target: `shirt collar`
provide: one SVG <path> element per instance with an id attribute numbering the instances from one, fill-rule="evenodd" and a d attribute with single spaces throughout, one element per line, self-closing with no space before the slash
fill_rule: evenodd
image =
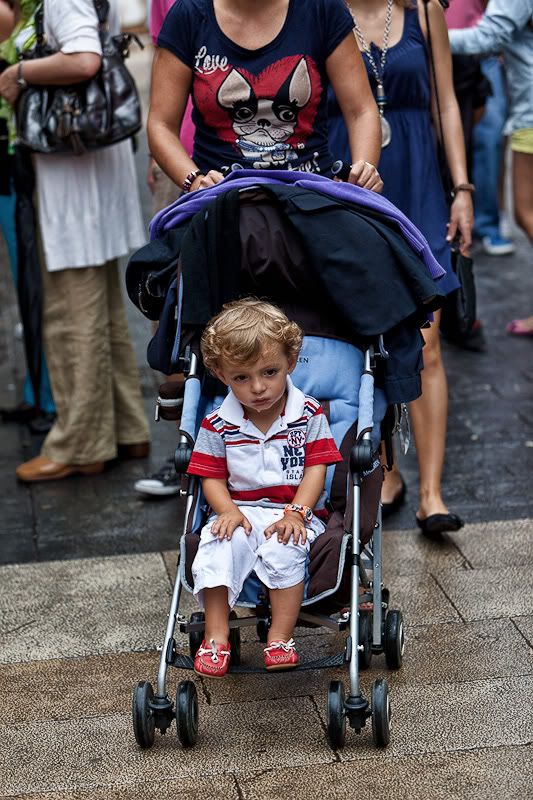
<path id="1" fill-rule="evenodd" d="M 305 396 L 293 383 L 289 375 L 287 377 L 287 397 L 284 412 L 273 424 L 267 434 L 261 434 L 262 439 L 268 437 L 274 427 L 279 431 L 287 428 L 288 424 L 300 418 L 303 414 L 305 406 Z M 225 421 L 236 426 L 241 430 L 246 430 L 250 431 L 251 428 L 258 433 L 262 433 L 247 418 L 243 407 L 230 389 L 218 411 L 218 415 Z"/>

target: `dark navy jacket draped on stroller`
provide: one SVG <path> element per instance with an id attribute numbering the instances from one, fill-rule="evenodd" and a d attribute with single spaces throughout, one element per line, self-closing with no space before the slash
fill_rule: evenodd
<path id="1" fill-rule="evenodd" d="M 415 235 L 402 215 L 381 198 L 381 208 L 364 206 L 369 193 L 341 184 L 342 198 L 329 195 L 333 182 L 327 179 L 271 183 L 259 182 L 255 172 L 252 177 L 226 180 L 226 191 L 203 192 L 203 206 L 192 218 L 185 212 L 189 205 L 197 207 L 199 198 L 181 199 L 155 219 L 151 232 L 160 236 L 136 254 L 128 267 L 127 284 L 130 297 L 140 308 L 162 317 L 157 335 L 149 347 L 148 358 L 151 367 L 167 373 L 175 371 L 183 332 L 201 329 L 225 302 L 245 294 L 266 294 L 300 324 L 306 332 L 344 339 L 361 347 L 381 333 L 389 355 L 377 379 L 390 403 L 411 401 L 420 395 L 420 380 L 422 340 L 419 331 L 431 311 L 440 306 L 442 296 L 433 278 L 442 274 L 420 234 Z M 155 286 L 157 295 L 165 293 L 166 309 L 149 292 Z M 257 195 L 243 199 L 243 189 L 258 186 Z M 173 280 L 179 255 L 180 275 Z"/>

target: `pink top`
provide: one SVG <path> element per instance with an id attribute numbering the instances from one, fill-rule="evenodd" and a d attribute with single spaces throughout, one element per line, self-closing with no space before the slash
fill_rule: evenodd
<path id="1" fill-rule="evenodd" d="M 157 38 L 165 17 L 176 0 L 152 0 L 151 6 L 150 23 L 150 31 L 154 44 L 157 44 Z M 192 99 L 189 97 L 180 132 L 180 140 L 189 155 L 192 156 L 194 144 L 194 138 L 195 128 L 192 119 Z"/>
<path id="2" fill-rule="evenodd" d="M 485 12 L 486 3 L 482 0 L 451 0 L 450 7 L 445 11 L 447 25 L 449 29 L 460 29 L 474 27 Z"/>
<path id="3" fill-rule="evenodd" d="M 157 38 L 164 20 L 168 12 L 174 3 L 175 0 L 152 0 L 150 18 L 150 31 L 154 44 L 157 44 Z"/>

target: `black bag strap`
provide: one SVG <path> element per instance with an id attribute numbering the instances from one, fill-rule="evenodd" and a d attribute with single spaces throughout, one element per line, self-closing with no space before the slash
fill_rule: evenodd
<path id="1" fill-rule="evenodd" d="M 93 4 L 97 15 L 100 26 L 104 26 L 108 20 L 110 9 L 110 5 L 108 0 L 93 0 Z"/>
<path id="2" fill-rule="evenodd" d="M 44 1 L 34 14 L 36 38 L 36 47 L 41 50 L 44 47 L 46 40 L 44 29 Z M 97 16 L 100 29 L 107 24 L 110 10 L 110 5 L 109 0 L 93 0 L 93 3 Z"/>
<path id="3" fill-rule="evenodd" d="M 427 33 L 427 41 L 430 65 L 434 93 L 437 110 L 438 121 L 440 142 L 444 157 L 446 152 L 445 147 L 445 142 L 437 83 L 436 71 L 432 45 L 431 30 L 429 20 L 428 5 L 430 0 L 423 0 Z M 447 199 L 452 197 L 453 188 L 445 158 L 443 158 L 443 171 L 446 187 Z"/>
<path id="4" fill-rule="evenodd" d="M 38 51 L 43 49 L 46 41 L 44 30 L 44 3 L 42 3 L 35 13 L 34 18 L 35 23 L 36 43 L 36 48 Z"/>

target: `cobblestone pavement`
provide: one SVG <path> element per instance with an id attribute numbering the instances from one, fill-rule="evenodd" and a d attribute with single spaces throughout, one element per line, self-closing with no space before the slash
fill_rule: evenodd
<path id="1" fill-rule="evenodd" d="M 236 800 L 363 796 L 382 800 L 497 800 L 509 797 L 533 798 L 531 689 L 532 679 L 533 604 L 531 599 L 532 547 L 533 381 L 532 341 L 506 337 L 503 326 L 510 318 L 530 313 L 533 284 L 531 247 L 517 234 L 518 254 L 508 258 L 476 258 L 480 309 L 489 343 L 486 355 L 444 348 L 450 387 L 450 417 L 445 477 L 446 499 L 468 521 L 465 528 L 438 546 L 422 539 L 413 528 L 417 482 L 414 452 L 403 459 L 402 468 L 409 484 L 408 503 L 390 522 L 384 536 L 384 572 L 394 606 L 403 610 L 408 628 L 404 668 L 388 675 L 393 707 L 392 742 L 386 751 L 375 751 L 368 729 L 358 737 L 349 733 L 344 751 L 331 750 L 325 736 L 325 696 L 330 678 L 348 678 L 344 670 L 311 671 L 300 674 L 232 677 L 217 683 L 195 678 L 200 698 L 200 737 L 194 750 L 181 750 L 173 730 L 148 752 L 140 752 L 133 739 L 130 713 L 131 689 L 139 679 L 155 680 L 174 571 L 176 544 L 182 506 L 177 498 L 148 503 L 134 496 L 131 484 L 170 453 L 174 436 L 168 422 L 153 426 L 154 443 L 151 461 L 116 464 L 103 475 L 26 488 L 15 483 L 14 466 L 38 452 L 41 441 L 21 427 L 1 427 L 0 480 L 2 495 L 0 526 L 0 738 L 0 796 L 104 800 L 108 798 L 220 798 Z M 0 248 L 0 406 L 15 403 L 23 369 L 20 343 L 12 336 L 17 317 L 4 250 Z M 330 633 L 299 628 L 296 636 L 306 661 L 341 650 L 344 640 Z M 141 366 L 150 327 L 132 307 L 128 311 Z M 150 414 L 154 400 L 155 376 L 142 365 L 143 389 Z M 382 656 L 361 679 L 367 696 L 373 678 L 387 674 Z M 255 661 L 260 646 L 249 633 L 243 641 L 243 659 Z M 191 674 L 175 671 L 170 686 Z M 139 156 L 141 179 L 144 167 L 145 144 Z"/>

